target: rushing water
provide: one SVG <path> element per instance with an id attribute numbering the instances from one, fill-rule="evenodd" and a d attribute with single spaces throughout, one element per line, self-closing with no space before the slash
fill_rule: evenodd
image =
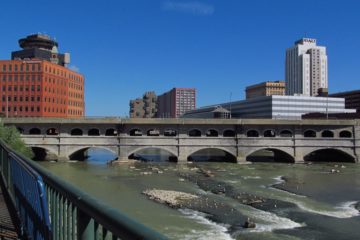
<path id="1" fill-rule="evenodd" d="M 360 200 L 360 164 L 341 163 L 301 164 L 257 163 L 242 165 L 231 163 L 203 163 L 180 165 L 173 163 L 143 163 L 135 161 L 131 163 L 112 166 L 105 164 L 99 158 L 81 162 L 57 163 L 44 162 L 41 164 L 54 173 L 101 200 L 127 214 L 133 218 L 173 239 L 360 239 L 360 215 L 355 206 Z M 228 225 L 214 222 L 205 214 L 194 210 L 186 209 L 177 210 L 149 200 L 142 194 L 143 190 L 154 188 L 168 190 L 175 190 L 206 196 L 225 203 L 240 211 L 244 215 L 251 218 L 256 224 L 256 229 L 246 229 L 240 228 L 230 234 Z M 198 174 L 195 167 L 210 171 L 215 175 L 211 179 L 228 184 L 238 191 L 249 193 L 266 198 L 281 200 L 292 204 L 285 206 L 273 206 L 268 209 L 259 209 L 242 204 L 238 201 L 224 195 L 217 195 L 203 190 L 194 183 L 180 178 L 178 173 L 185 173 Z M 336 173 L 331 173 L 332 169 L 340 171 Z M 144 172 L 152 172 L 145 176 Z"/>

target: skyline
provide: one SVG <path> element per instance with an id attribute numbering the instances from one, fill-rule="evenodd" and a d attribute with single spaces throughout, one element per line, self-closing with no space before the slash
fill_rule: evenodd
<path id="1" fill-rule="evenodd" d="M 3 13 L 0 17 L 3 33 L 0 46 L 0 60 L 10 59 L 11 52 L 20 49 L 17 40 L 33 33 L 45 33 L 58 40 L 60 52 L 70 52 L 71 56 L 70 68 L 77 70 L 85 76 L 86 116 L 128 116 L 130 100 L 140 96 L 147 91 L 155 91 L 158 95 L 175 87 L 194 87 L 197 91 L 197 107 L 215 104 L 221 102 L 236 101 L 245 98 L 245 87 L 260 82 L 285 79 L 285 51 L 293 45 L 295 41 L 303 37 L 316 38 L 319 45 L 327 47 L 329 62 L 329 93 L 356 89 L 360 68 L 357 58 L 360 54 L 360 49 L 356 44 L 360 39 L 360 34 L 355 31 L 360 18 L 357 13 L 360 3 L 348 0 L 342 6 L 324 1 L 304 1 L 302 6 L 286 1 L 254 1 L 250 3 L 241 3 L 237 1 L 228 1 L 222 4 L 216 1 L 143 1 L 109 1 L 105 4 L 97 1 L 80 1 L 74 3 L 67 0 L 58 5 L 41 0 L 29 2 L 23 1 L 2 3 Z"/>

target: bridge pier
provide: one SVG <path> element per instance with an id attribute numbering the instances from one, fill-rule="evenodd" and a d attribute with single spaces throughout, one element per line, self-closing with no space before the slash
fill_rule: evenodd
<path id="1" fill-rule="evenodd" d="M 241 156 L 237 156 L 236 159 L 237 159 L 237 163 L 239 164 L 243 164 L 247 163 L 246 158 L 247 157 Z"/>

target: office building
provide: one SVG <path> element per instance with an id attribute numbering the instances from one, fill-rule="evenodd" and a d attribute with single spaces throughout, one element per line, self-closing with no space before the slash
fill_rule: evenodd
<path id="1" fill-rule="evenodd" d="M 183 117 L 186 118 L 213 118 L 213 112 L 216 107 L 220 106 L 227 109 L 231 109 L 231 114 L 232 118 L 257 118 L 280 119 L 301 119 L 301 116 L 307 113 L 319 112 L 327 114 L 336 113 L 353 113 L 357 111 L 354 109 L 345 109 L 345 102 L 344 98 L 319 97 L 303 96 L 277 96 L 267 96 L 232 102 L 203 107 L 197 109 L 186 113 Z"/>
<path id="2" fill-rule="evenodd" d="M 350 91 L 335 93 L 331 94 L 328 96 L 335 97 L 340 97 L 345 98 L 345 108 L 354 109 L 356 109 L 360 114 L 360 90 L 352 90 L 354 91 Z"/>
<path id="3" fill-rule="evenodd" d="M 285 84 L 286 86 L 286 95 L 292 95 L 317 96 L 319 89 L 328 89 L 328 68 L 326 51 L 326 47 L 316 45 L 316 39 L 304 38 L 295 42 L 296 45 L 286 50 Z"/>
<path id="4" fill-rule="evenodd" d="M 264 82 L 246 87 L 246 99 L 248 99 L 263 96 L 281 95 L 285 95 L 285 82 L 283 81 L 266 81 L 268 82 Z"/>
<path id="5" fill-rule="evenodd" d="M 46 35 L 36 34 L 19 40 L 20 47 L 24 50 L 12 52 L 12 56 L 11 60 L 0 60 L 0 86 L 1 92 L 0 105 L 2 115 L 10 117 L 83 117 L 85 105 L 84 100 L 84 76 L 67 68 L 66 65 L 70 63 L 70 54 L 58 54 L 58 43 Z"/>
<path id="6" fill-rule="evenodd" d="M 155 93 L 156 92 L 150 91 L 144 94 L 142 98 L 138 98 L 130 101 L 130 110 L 129 115 L 130 113 L 130 118 L 152 118 L 156 116 L 157 108 L 157 97 Z"/>
<path id="7" fill-rule="evenodd" d="M 160 118 L 177 118 L 184 114 L 185 112 L 193 110 L 196 108 L 196 90 L 193 88 L 174 88 L 169 91 L 159 96 L 158 95 L 158 100 L 157 104 L 158 108 L 157 117 Z"/>

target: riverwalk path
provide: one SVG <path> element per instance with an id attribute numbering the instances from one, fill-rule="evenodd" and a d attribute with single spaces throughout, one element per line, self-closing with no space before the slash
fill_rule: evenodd
<path id="1" fill-rule="evenodd" d="M 7 203 L 6 198 L 3 193 L 2 188 L 0 188 L 0 239 L 3 240 L 18 239 L 18 236 L 15 225 L 14 220 L 12 217 L 11 212 L 12 212 L 9 208 Z"/>

